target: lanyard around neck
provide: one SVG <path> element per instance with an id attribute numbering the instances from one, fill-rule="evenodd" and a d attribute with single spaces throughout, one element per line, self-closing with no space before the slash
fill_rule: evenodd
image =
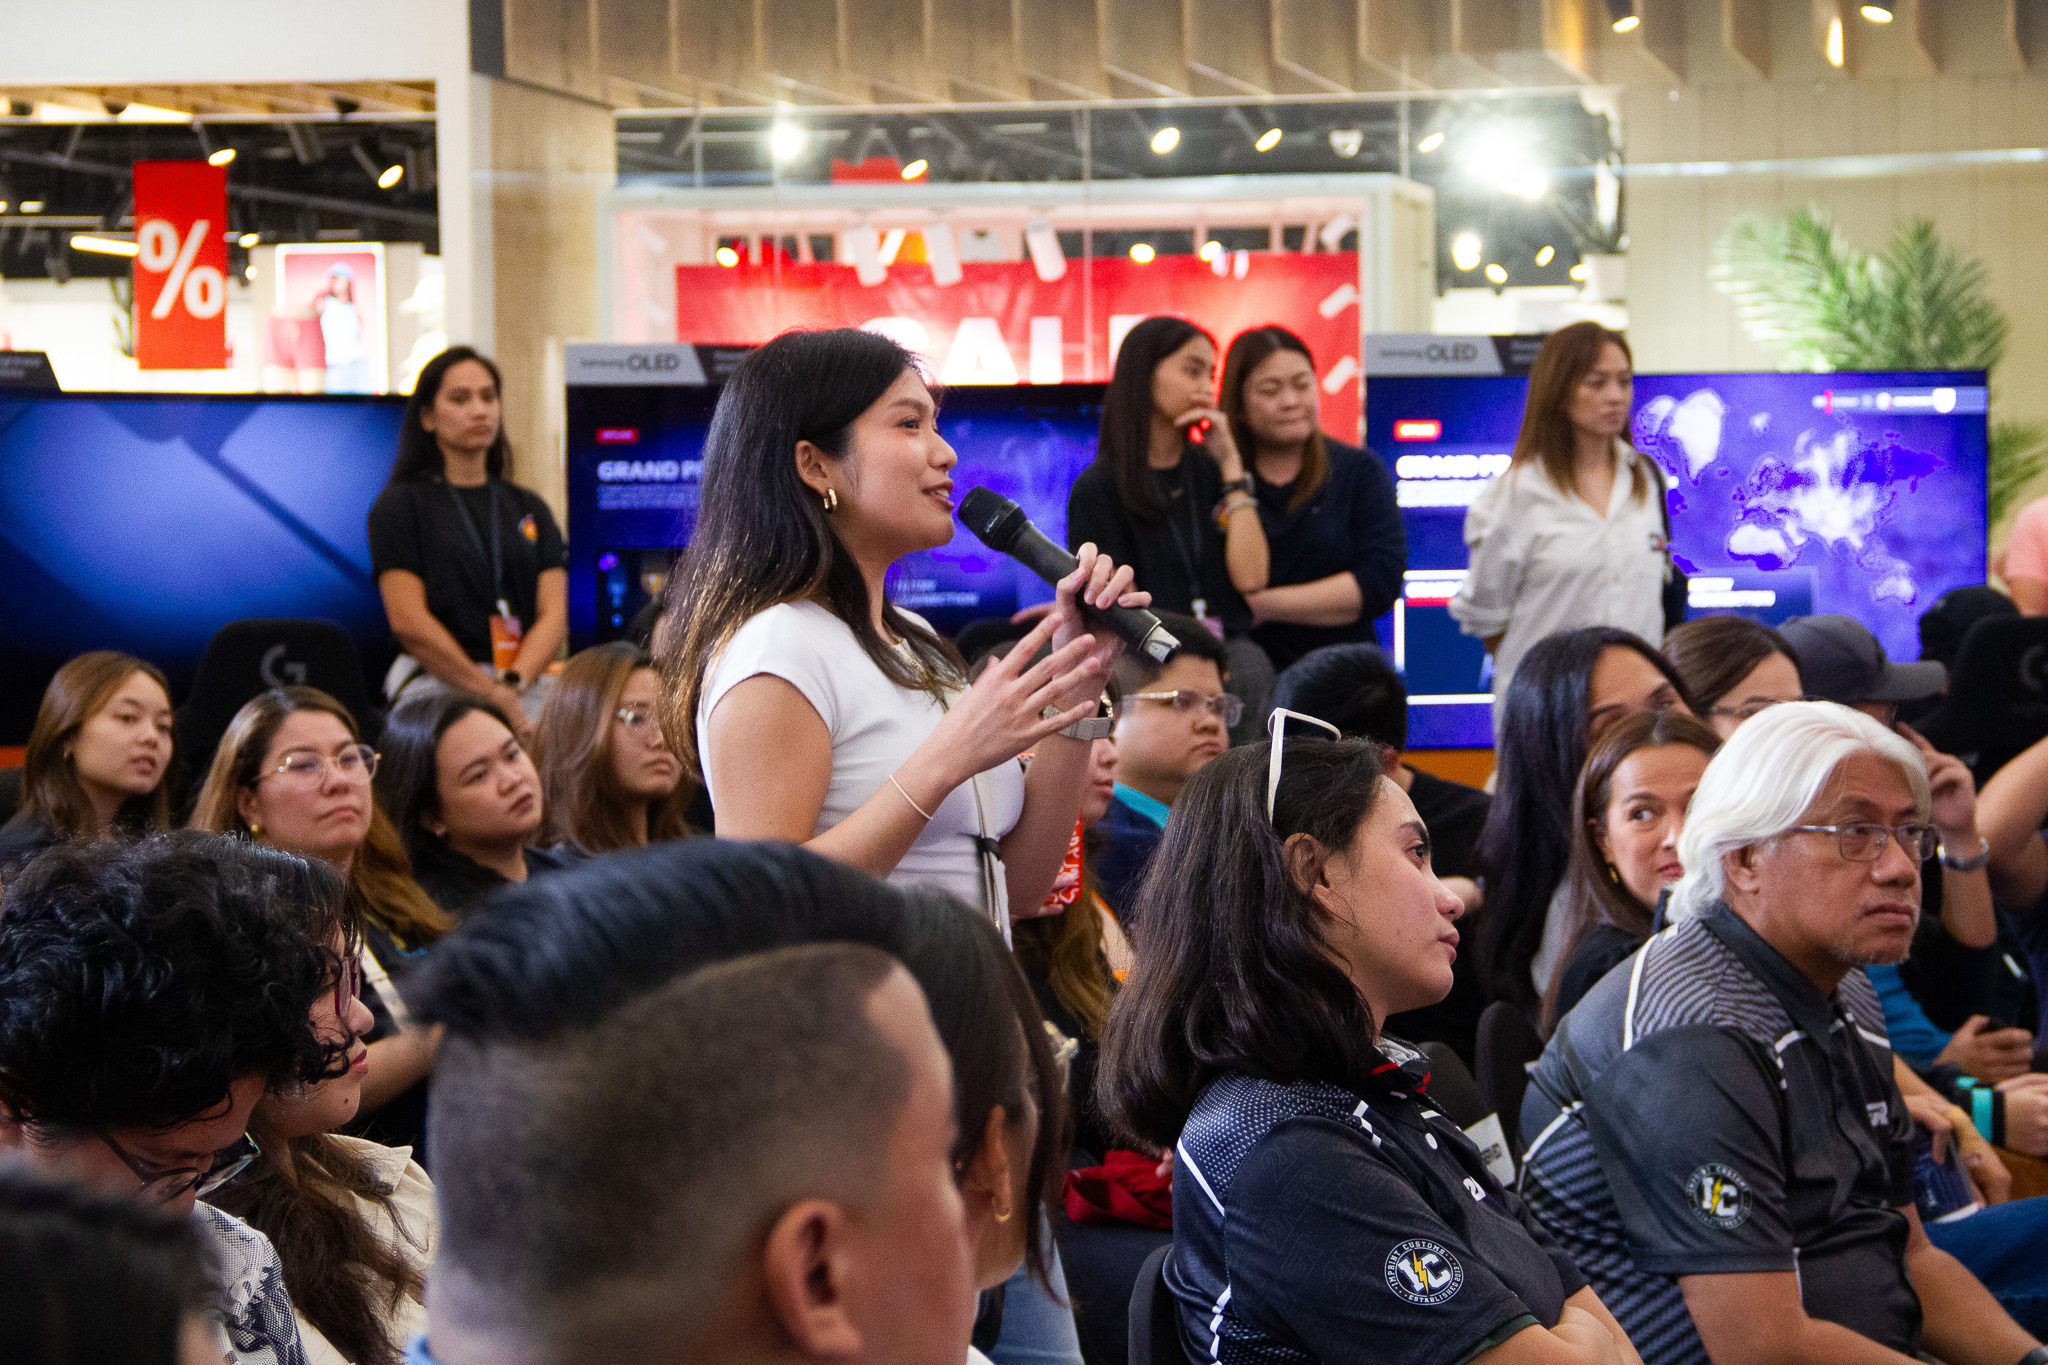
<path id="1" fill-rule="evenodd" d="M 501 523 L 498 508 L 498 481 L 490 478 L 487 482 L 489 501 L 489 521 L 490 535 L 488 552 L 466 504 L 454 485 L 443 483 L 448 490 L 479 557 L 485 560 L 490 570 L 490 592 L 500 601 L 500 610 L 508 615 L 502 585 Z"/>

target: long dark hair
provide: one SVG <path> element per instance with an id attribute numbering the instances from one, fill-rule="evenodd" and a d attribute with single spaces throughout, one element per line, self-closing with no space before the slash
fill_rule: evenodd
<path id="1" fill-rule="evenodd" d="M 1634 633 L 1610 627 L 1589 627 L 1554 634 L 1538 641 L 1518 663 L 1501 712 L 1496 745 L 1496 793 L 1475 849 L 1485 885 L 1485 906 L 1473 920 L 1473 960 L 1476 974 L 1489 999 L 1514 1001 L 1535 1020 L 1541 1000 L 1529 972 L 1541 944 L 1549 902 L 1565 875 L 1569 857 L 1571 795 L 1588 750 L 1592 674 L 1601 654 L 1609 648 L 1628 648 L 1652 664 L 1684 699 L 1684 685 L 1668 661 Z"/>
<path id="2" fill-rule="evenodd" d="M 1311 836 L 1322 859 L 1346 853 L 1376 804 L 1385 767 L 1380 745 L 1362 740 L 1289 740 L 1272 821 L 1265 815 L 1269 744 L 1231 748 L 1200 770 L 1184 788 L 1137 895 L 1133 932 L 1136 961 L 1111 1010 L 1102 1048 L 1096 1095 L 1108 1121 L 1156 1150 L 1171 1149 L 1201 1092 L 1219 1075 L 1234 1072 L 1285 1083 L 1312 1078 L 1354 1090 L 1379 1062 L 1372 1011 L 1330 949 L 1329 915 L 1310 891 L 1320 867 L 1290 866 L 1284 842 L 1297 832 Z"/>
<path id="3" fill-rule="evenodd" d="M 1105 392 L 1095 462 L 1109 466 L 1119 498 L 1132 513 L 1149 522 L 1164 516 L 1165 505 L 1151 472 L 1148 457 L 1153 408 L 1152 381 L 1159 364 L 1199 335 L 1215 343 L 1212 335 L 1193 322 L 1177 316 L 1155 315 L 1136 324 L 1126 335 L 1118 351 L 1112 378 Z"/>
<path id="4" fill-rule="evenodd" d="M 1620 879 L 1594 837 L 1594 827 L 1604 825 L 1611 805 L 1614 774 L 1627 759 L 1643 750 L 1671 746 L 1690 746 L 1711 759 L 1722 743 L 1714 731 L 1701 721 L 1674 711 L 1631 714 L 1608 729 L 1592 748 L 1573 792 L 1567 912 L 1571 916 L 1566 948 L 1544 993 L 1545 1032 L 1555 1026 L 1557 996 L 1565 965 L 1581 936 L 1597 924 L 1613 925 L 1640 942 L 1650 936 L 1656 907 L 1642 903 Z"/>
<path id="5" fill-rule="evenodd" d="M 45 689 L 25 752 L 21 811 L 42 819 L 65 838 L 91 837 L 98 831 L 95 811 L 65 750 L 81 728 L 98 713 L 130 677 L 141 672 L 157 683 L 169 700 L 170 686 L 163 672 L 143 659 L 113 651 L 93 651 L 72 658 L 59 668 Z M 174 727 L 156 787 L 146 796 L 132 796 L 123 802 L 116 816 L 115 829 L 130 834 L 161 832 L 170 827 L 169 789 L 179 755 Z"/>
<path id="6" fill-rule="evenodd" d="M 651 656 L 631 643 L 616 640 L 577 653 L 564 666 L 536 724 L 531 748 L 542 781 L 545 822 L 537 840 L 544 844 L 573 842 L 594 855 L 634 846 L 633 798 L 620 788 L 612 753 L 621 733 L 615 719 L 626 684 L 637 670 L 655 668 Z M 659 842 L 692 834 L 685 814 L 692 796 L 690 785 L 680 782 L 668 796 L 645 802 L 647 842 Z"/>
<path id="7" fill-rule="evenodd" d="M 1247 330 L 1232 340 L 1224 360 L 1219 400 L 1237 446 L 1248 464 L 1255 463 L 1258 446 L 1247 417 L 1244 389 L 1252 371 L 1273 355 L 1284 350 L 1301 354 L 1314 370 L 1314 357 L 1304 341 L 1284 327 L 1270 325 Z M 1289 511 L 1298 511 L 1316 495 L 1328 474 L 1328 455 L 1324 437 L 1319 427 L 1311 432 L 1303 448 L 1301 466 L 1289 500 Z"/>
<path id="8" fill-rule="evenodd" d="M 489 372 L 503 402 L 502 374 L 495 362 L 472 347 L 460 344 L 436 355 L 422 367 L 404 412 L 396 457 L 386 486 L 441 477 L 445 463 L 437 439 L 422 424 L 423 417 L 434 405 L 448 370 L 463 361 L 476 361 Z M 485 458 L 487 478 L 505 479 L 511 457 L 510 445 L 501 419 L 499 431 Z"/>
<path id="9" fill-rule="evenodd" d="M 390 1197 L 367 1161 L 327 1133 L 285 1139 L 266 1132 L 260 1103 L 250 1125 L 262 1148 L 254 1164 L 208 1200 L 261 1230 L 276 1248 L 294 1307 L 353 1365 L 400 1365 L 403 1343 L 392 1340 L 384 1324 L 405 1298 L 421 1296 L 425 1277 L 417 1264 L 384 1240 L 364 1218 L 357 1200 L 381 1204 L 390 1212 Z M 352 957 L 361 945 L 361 921 L 336 880 L 329 896 L 287 906 L 309 939 L 324 947 L 341 938 L 344 954 Z"/>
<path id="10" fill-rule="evenodd" d="M 787 332 L 748 354 L 734 370 L 717 404 L 704 450 L 701 502 L 691 544 L 678 561 L 659 638 L 667 704 L 662 722 L 671 748 L 694 779 L 703 776 L 696 738 L 696 710 L 711 662 L 746 621 L 773 606 L 803 600 L 818 602 L 845 623 L 875 667 L 898 686 L 939 695 L 960 682 L 964 669 L 953 647 L 885 601 L 881 620 L 913 652 L 914 662 L 891 649 L 874 626 L 866 581 L 815 494 L 798 476 L 794 451 L 805 440 L 836 461 L 850 454 L 851 427 L 916 361 L 903 347 L 885 337 L 854 329 Z"/>
<path id="11" fill-rule="evenodd" d="M 1774 654 L 1784 655 L 1798 670 L 1799 658 L 1789 642 L 1771 627 L 1738 616 L 1711 616 L 1683 623 L 1666 634 L 1661 648 L 1684 683 L 1686 695 L 1703 714 L 1714 707 L 1757 666 Z"/>
<path id="12" fill-rule="evenodd" d="M 1632 352 L 1622 334 L 1589 319 L 1563 327 L 1545 339 L 1531 367 L 1525 411 L 1512 456 L 1513 465 L 1537 463 L 1555 487 L 1568 493 L 1576 490 L 1574 429 L 1568 415 L 1570 399 L 1577 384 L 1596 366 L 1607 344 L 1618 346 L 1633 365 Z M 1640 502 L 1652 488 L 1641 457 L 1631 464 L 1631 499 Z"/>
<path id="13" fill-rule="evenodd" d="M 476 711 L 493 717 L 510 732 L 514 729 L 504 711 L 490 698 L 433 684 L 420 684 L 407 691 L 389 714 L 380 742 L 382 753 L 374 784 L 377 798 L 387 810 L 416 868 L 452 857 L 446 841 L 425 828 L 424 819 L 442 814 L 437 763 L 438 745 L 450 727 Z"/>

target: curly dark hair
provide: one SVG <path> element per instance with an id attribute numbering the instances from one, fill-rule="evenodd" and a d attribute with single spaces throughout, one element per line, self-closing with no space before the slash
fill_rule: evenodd
<path id="1" fill-rule="evenodd" d="M 338 968 L 333 949 L 298 927 L 315 916 L 288 907 L 338 904 L 344 887 L 332 868 L 243 840 L 188 831 L 127 843 L 109 842 L 55 847 L 28 863 L 8 887 L 0 911 L 0 1103 L 24 1126 L 53 1129 L 170 1128 L 220 1107 L 235 1080 L 255 1073 L 273 1084 L 327 1079 L 346 1071 L 349 1048 L 318 1036 L 309 1013 L 318 994 L 332 987 Z"/>
<path id="2" fill-rule="evenodd" d="M 7 1359 L 59 1365 L 168 1365 L 178 1359 L 182 1320 L 213 1308 L 218 1294 L 211 1251 L 194 1219 L 128 1198 L 91 1193 L 80 1186 L 39 1177 L 18 1166 L 0 1162 L 0 1322 L 7 1323 Z"/>

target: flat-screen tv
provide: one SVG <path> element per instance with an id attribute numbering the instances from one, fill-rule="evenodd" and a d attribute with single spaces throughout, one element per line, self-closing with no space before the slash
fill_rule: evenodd
<path id="1" fill-rule="evenodd" d="M 391 467 L 404 405 L 399 398 L 0 393 L 0 654 L 0 744 L 24 744 L 44 687 L 61 663 L 85 650 L 117 648 L 162 666 L 179 700 L 212 633 L 231 620 L 254 617 L 325 618 L 347 628 L 368 656 L 389 655 L 389 631 L 370 570 L 365 518 Z"/>
<path id="2" fill-rule="evenodd" d="M 1918 657 L 1917 619 L 1942 592 L 1984 580 L 1986 565 L 1987 396 L 1982 372 L 1638 374 L 1630 439 L 1668 472 L 1675 557 L 1691 577 L 1688 616 L 1734 612 L 1772 625 L 1808 613 L 1841 613 L 1866 623 L 1894 658 Z M 1411 731 L 1418 748 L 1490 745 L 1491 661 L 1477 641 L 1461 634 L 1445 608 L 1468 564 L 1461 531 L 1466 509 L 1486 481 L 1506 467 L 1520 424 L 1528 380 L 1521 377 L 1373 377 L 1368 380 L 1366 436 L 1393 468 L 1410 542 L 1405 595 L 1381 630 L 1407 677 L 1412 701 Z"/>
<path id="3" fill-rule="evenodd" d="M 676 553 L 695 527 L 703 448 L 718 390 L 710 386 L 574 385 L 567 391 L 571 648 L 619 637 L 665 579 Z M 955 500 L 971 486 L 986 485 L 1018 502 L 1045 534 L 1064 543 L 1067 497 L 1072 481 L 1093 458 L 1103 386 L 1097 383 L 1007 387 L 961 386 L 946 391 L 939 414 L 939 431 L 958 453 Z M 902 560 L 889 583 L 892 599 L 950 634 L 972 620 L 1051 600 L 1053 590 L 1007 557 L 994 554 L 958 524 L 948 546 Z"/>

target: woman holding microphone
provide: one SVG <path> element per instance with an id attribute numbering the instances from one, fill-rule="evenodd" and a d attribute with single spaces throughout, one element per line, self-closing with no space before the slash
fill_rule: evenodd
<path id="1" fill-rule="evenodd" d="M 406 652 L 385 686 L 391 698 L 418 672 L 402 669 L 409 657 L 426 674 L 459 689 L 488 696 L 524 734 L 531 728 L 522 697 L 554 658 L 567 634 L 566 556 L 561 533 L 541 496 L 509 481 L 510 448 L 501 424 L 501 381 L 495 364 L 469 347 L 454 347 L 424 365 L 404 415 L 397 458 L 386 487 L 370 509 L 368 528 L 372 565 L 393 633 Z"/>
<path id="2" fill-rule="evenodd" d="M 1525 414 L 1509 468 L 1485 487 L 1468 511 L 1463 534 L 1470 551 L 1469 570 L 1448 608 L 1465 633 L 1482 639 L 1493 658 L 1496 717 L 1520 659 L 1535 642 L 1555 632 L 1589 626 L 1619 626 L 1655 646 L 1664 630 L 1663 590 L 1669 570 L 1662 471 L 1625 441 L 1632 401 L 1632 357 L 1623 336 L 1588 320 L 1565 327 L 1546 339 L 1531 369 Z"/>
<path id="3" fill-rule="evenodd" d="M 1082 802 L 1092 741 L 1109 731 L 1098 700 L 1121 641 L 1083 627 L 1081 605 L 1147 605 L 1148 594 L 1130 591 L 1131 570 L 1083 545 L 1078 570 L 1060 584 L 1054 609 L 969 687 L 959 657 L 923 620 L 890 604 L 884 582 L 896 560 L 952 539 L 952 450 L 936 431 L 936 403 L 908 353 L 882 336 L 844 330 L 787 333 L 745 357 L 725 387 L 707 440 L 701 507 L 692 543 L 678 567 L 663 627 L 664 722 L 674 751 L 701 774 L 711 794 L 719 837 L 788 840 L 898 884 L 937 886 L 982 909 L 1007 930 L 1009 905 L 1038 906 L 1052 889 Z M 1017 756 L 1036 748 L 1027 775 Z"/>

